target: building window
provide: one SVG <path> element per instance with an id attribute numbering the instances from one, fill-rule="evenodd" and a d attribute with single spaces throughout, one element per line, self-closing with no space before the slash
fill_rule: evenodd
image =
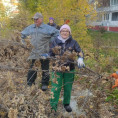
<path id="1" fill-rule="evenodd" d="M 106 19 L 107 20 L 109 20 L 109 14 L 107 14 Z"/>
<path id="2" fill-rule="evenodd" d="M 109 14 L 107 13 L 105 14 L 104 15 L 104 20 L 109 20 Z"/>
<path id="3" fill-rule="evenodd" d="M 118 0 L 111 0 L 110 4 L 111 2 L 111 5 L 118 5 Z"/>
<path id="4" fill-rule="evenodd" d="M 118 4 L 118 0 L 114 0 L 114 5 Z"/>
<path id="5" fill-rule="evenodd" d="M 112 21 L 118 21 L 118 12 L 114 12 L 113 14 L 112 12 Z"/>

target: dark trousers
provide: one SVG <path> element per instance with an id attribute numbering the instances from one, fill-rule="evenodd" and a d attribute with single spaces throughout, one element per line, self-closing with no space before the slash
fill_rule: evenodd
<path id="1" fill-rule="evenodd" d="M 41 59 L 40 62 L 41 62 L 42 76 L 42 82 L 41 80 L 42 85 L 49 85 L 49 77 L 50 79 L 49 72 L 49 60 L 47 59 L 45 60 Z M 28 71 L 27 82 L 28 85 L 32 85 L 35 81 L 35 80 L 37 77 L 37 71 L 33 70 L 32 69 L 33 65 L 34 67 L 35 59 L 33 59 L 31 65 L 30 66 L 30 70 Z"/>

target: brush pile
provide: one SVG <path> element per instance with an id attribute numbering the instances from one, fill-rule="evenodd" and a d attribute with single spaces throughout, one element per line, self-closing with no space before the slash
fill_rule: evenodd
<path id="1" fill-rule="evenodd" d="M 84 69 L 82 70 L 78 70 L 79 74 L 80 75 L 76 74 L 75 81 L 73 85 L 72 97 L 76 99 L 73 101 L 77 101 L 77 105 L 80 110 L 81 108 L 83 112 L 82 112 L 78 115 L 73 111 L 72 113 L 68 113 L 64 111 L 62 104 L 62 100 L 59 100 L 58 113 L 54 113 L 54 111 L 51 111 L 50 104 L 50 98 L 54 96 L 52 94 L 50 91 L 51 86 L 49 86 L 49 90 L 45 92 L 42 92 L 39 86 L 39 84 L 33 85 L 32 87 L 28 87 L 26 83 L 26 75 L 28 70 L 26 69 L 28 68 L 30 63 L 26 61 L 28 57 L 32 48 L 29 42 L 27 46 L 23 46 L 20 42 L 19 34 L 15 33 L 15 34 L 12 39 L 8 40 L 5 40 L 1 39 L 0 42 L 0 49 L 1 47 L 0 54 L 0 94 L 0 118 L 72 118 L 70 117 L 77 118 L 102 118 L 107 117 L 112 118 L 117 118 L 117 116 L 115 117 L 115 115 L 113 111 L 115 110 L 113 106 L 105 101 L 106 97 L 106 95 L 105 91 L 111 89 L 113 83 L 108 80 L 107 82 L 105 78 L 96 79 L 97 77 L 96 75 Z M 56 55 L 57 53 L 56 60 L 52 60 L 51 63 L 56 62 L 54 63 L 56 64 L 51 66 L 52 69 L 58 71 L 69 71 L 68 67 L 63 66 L 67 59 L 68 60 L 75 60 L 75 59 L 77 55 L 75 52 L 70 53 L 69 51 L 66 52 L 61 56 L 58 55 L 60 51 L 60 47 L 55 47 L 53 50 Z M 38 72 L 38 77 L 36 81 L 37 84 L 41 79 L 41 76 Z M 35 62 L 35 66 L 39 67 L 40 63 Z M 55 83 L 57 83 L 57 80 L 55 79 Z M 89 97 L 89 93 L 90 91 L 91 95 Z M 88 90 L 87 94 L 86 90 Z"/>

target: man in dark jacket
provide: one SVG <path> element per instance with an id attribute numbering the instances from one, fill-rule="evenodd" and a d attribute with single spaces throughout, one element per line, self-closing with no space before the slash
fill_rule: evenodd
<path id="1" fill-rule="evenodd" d="M 54 22 L 54 18 L 52 17 L 50 17 L 49 20 L 48 26 L 49 25 L 53 27 L 57 28 L 57 26 Z"/>

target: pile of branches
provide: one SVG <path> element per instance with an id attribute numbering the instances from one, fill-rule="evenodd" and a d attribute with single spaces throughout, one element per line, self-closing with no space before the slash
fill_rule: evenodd
<path id="1" fill-rule="evenodd" d="M 76 61 L 77 55 L 81 55 L 83 53 L 78 53 L 74 51 L 70 51 L 73 49 L 70 48 L 67 50 L 62 54 L 62 50 L 60 46 L 55 46 L 57 47 L 52 48 L 52 51 L 55 55 L 55 62 L 53 58 L 52 60 L 52 69 L 55 71 L 60 71 L 65 72 L 66 71 L 70 71 L 70 67 L 68 66 L 65 65 L 69 65 L 69 63 L 74 63 L 75 59 Z"/>
<path id="2" fill-rule="evenodd" d="M 13 118 L 18 118 L 16 117 L 23 118 L 27 117 L 30 118 L 42 118 L 40 117 L 47 118 L 51 118 L 55 117 L 51 110 L 49 103 L 50 98 L 54 96 L 53 95 L 50 91 L 47 91 L 47 93 L 42 92 L 37 85 L 33 85 L 32 87 L 27 87 L 24 78 L 19 76 L 18 73 L 16 75 L 10 72 L 1 74 L 0 79 L 0 93 L 1 91 L 0 98 L 0 117 L 3 118 L 8 118 L 6 117 Z M 80 109 L 83 105 L 84 112 L 86 113 L 87 118 L 91 117 L 95 118 L 108 117 L 110 117 L 114 115 L 109 112 L 109 104 L 106 104 L 105 100 L 106 96 L 104 93 L 105 91 L 103 90 L 108 89 L 108 91 L 111 87 L 111 85 L 108 86 L 109 81 L 108 83 L 105 79 L 100 79 L 99 81 L 95 80 L 95 76 L 92 73 L 90 78 L 90 74 L 89 74 L 87 78 L 86 77 L 86 76 L 82 78 L 83 84 L 80 79 L 79 83 L 81 83 L 83 87 L 80 89 L 87 89 L 91 91 L 93 95 L 91 97 L 87 96 L 88 97 L 81 96 L 77 97 L 78 105 Z M 0 40 L 0 48 L 1 46 L 0 55 L 0 65 L 6 65 L 10 67 L 18 67 L 25 68 L 29 67 L 29 63 L 26 62 L 30 52 L 30 45 L 27 45 L 27 47 L 24 47 L 20 42 L 19 38 L 16 36 L 18 38 L 13 38 L 10 40 Z M 73 51 L 74 52 L 67 51 L 62 55 L 60 55 L 61 50 L 62 49 L 58 46 L 53 49 L 53 53 L 56 55 L 56 59 L 52 59 L 52 69 L 56 71 L 61 71 L 66 72 L 64 71 L 68 71 L 71 69 L 67 66 L 65 66 L 66 63 L 71 61 L 72 63 L 76 59 L 77 55 L 81 55 L 81 53 L 79 54 Z M 57 117 L 63 117 L 63 111 L 59 111 L 59 116 Z M 84 70 L 80 72 L 86 73 L 90 73 L 89 72 L 88 72 Z M 57 80 L 53 80 L 56 81 L 53 83 L 57 83 Z M 23 71 L 25 70 L 21 70 L 19 71 Z"/>
<path id="3" fill-rule="evenodd" d="M 43 116 L 44 118 L 48 118 L 47 115 L 47 114 L 51 112 L 50 106 L 49 105 L 49 101 L 50 95 L 47 95 L 41 90 L 36 86 L 28 87 L 26 87 L 24 82 L 22 78 L 18 77 L 18 75 L 17 75 L 15 76 L 12 72 L 8 72 L 6 76 L 4 74 L 4 80 L 2 79 L 0 79 L 1 84 L 2 82 L 2 88 L 0 85 L 0 93 L 1 91 L 0 98 L 0 106 L 1 104 L 0 111 L 0 117 L 3 118 L 8 118 L 6 117 L 13 118 L 17 118 L 17 117 L 22 118 L 29 117 L 27 118 L 32 118 L 36 117 L 39 118 Z M 15 79 L 16 77 L 17 76 L 17 79 Z M 3 84 L 4 82 L 4 86 Z"/>
<path id="4" fill-rule="evenodd" d="M 20 68 L 28 68 L 29 63 L 27 63 L 27 59 L 30 53 L 31 48 L 30 47 L 29 49 L 30 45 L 26 46 L 22 45 L 20 41 L 19 34 L 17 33 L 15 33 L 13 37 L 10 39 L 0 39 L 0 50 L 1 48 L 0 53 L 0 66 L 14 67 L 17 68 L 15 67 Z"/>
<path id="5" fill-rule="evenodd" d="M 114 107 L 114 105 L 109 102 L 106 101 L 107 96 L 106 91 L 112 91 L 112 86 L 114 83 L 114 81 L 108 80 L 107 77 L 108 76 L 106 73 L 105 75 L 99 78 L 98 76 L 94 75 L 95 76 L 91 76 L 85 77 L 80 79 L 79 81 L 82 85 L 81 90 L 79 91 L 84 91 L 82 90 L 87 89 L 88 91 L 87 96 L 85 96 L 83 95 L 77 98 L 78 107 L 83 109 L 82 110 L 86 113 L 85 114 L 87 115 L 87 118 L 100 118 L 104 117 L 113 118 L 117 118 L 117 114 L 115 113 L 118 109 L 118 107 Z"/>

